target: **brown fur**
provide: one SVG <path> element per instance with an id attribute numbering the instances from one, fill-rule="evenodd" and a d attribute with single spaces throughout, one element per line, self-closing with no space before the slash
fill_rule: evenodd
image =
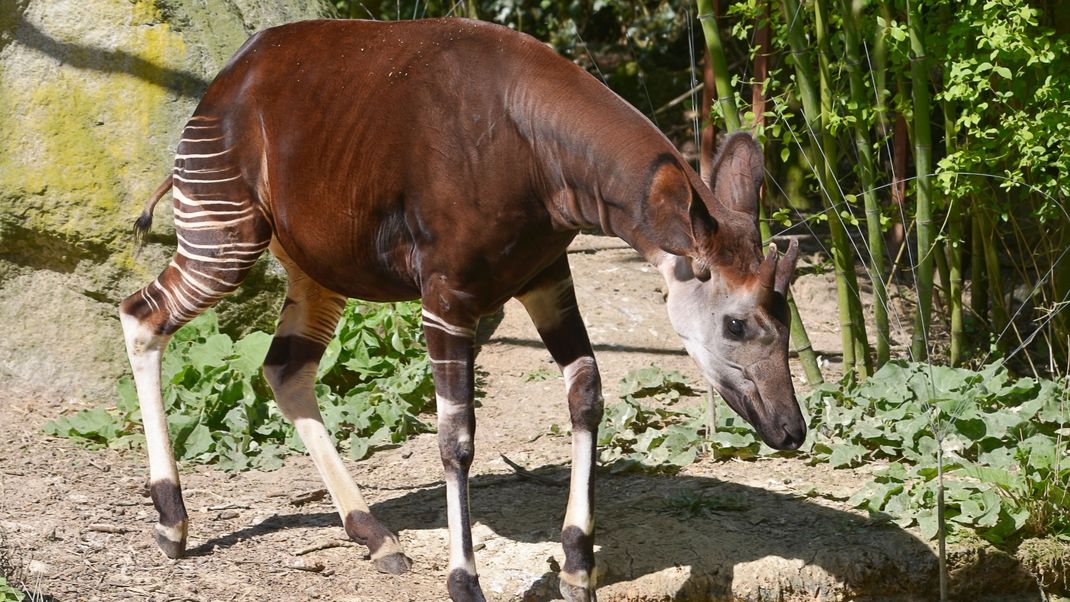
<path id="1" fill-rule="evenodd" d="M 459 19 L 411 22 L 312 21 L 267 30 L 249 39 L 211 85 L 194 116 L 222 119 L 229 145 L 236 145 L 243 178 L 271 220 L 275 236 L 292 260 L 317 282 L 347 296 L 383 301 L 418 298 L 439 273 L 448 275 L 451 289 L 469 292 L 473 304 L 464 313 L 477 316 L 498 306 L 563 252 L 577 229 L 594 226 L 624 238 L 648 258 L 661 251 L 692 256 L 742 275 L 753 269 L 754 219 L 731 208 L 709 191 L 664 136 L 636 111 L 587 74 L 535 40 L 497 26 Z M 718 226 L 711 239 L 698 246 L 690 235 L 688 208 L 695 197 Z M 668 189 L 660 175 L 649 185 L 634 176 L 668 163 L 678 174 Z"/>

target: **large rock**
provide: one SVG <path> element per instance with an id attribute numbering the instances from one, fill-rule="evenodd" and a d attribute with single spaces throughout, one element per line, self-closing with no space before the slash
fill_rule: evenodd
<path id="1" fill-rule="evenodd" d="M 255 31 L 281 23 L 329 15 L 330 6 L 318 0 L 0 0 L 0 326 L 0 381 L 13 378 L 69 397 L 107 402 L 113 395 L 115 379 L 127 369 L 116 311 L 117 302 L 150 281 L 166 264 L 175 244 L 167 200 L 156 211 L 157 224 L 146 248 L 135 257 L 130 228 L 148 196 L 170 171 L 177 135 L 208 83 L 235 50 Z M 275 268 L 263 260 L 233 302 L 221 304 L 222 321 L 235 331 L 272 325 L 281 283 Z"/>

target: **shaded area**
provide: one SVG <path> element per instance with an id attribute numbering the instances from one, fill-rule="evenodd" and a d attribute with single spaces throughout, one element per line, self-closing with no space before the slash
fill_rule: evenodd
<path id="1" fill-rule="evenodd" d="M 901 528 L 819 505 L 804 498 L 705 477 L 602 474 L 599 481 L 596 510 L 598 563 L 605 570 L 600 586 L 629 582 L 675 567 L 689 567 L 689 574 L 681 581 L 662 581 L 666 591 L 644 592 L 643 600 L 665 595 L 676 601 L 728 599 L 759 586 L 763 595 L 793 594 L 859 600 L 894 599 L 935 599 L 938 589 L 937 560 L 929 547 Z M 508 541 L 528 543 L 557 542 L 568 489 L 518 479 L 514 474 L 474 476 L 470 495 L 474 519 Z M 1014 557 L 1000 553 L 951 555 L 951 590 L 953 598 L 1043 600 L 1031 576 Z M 394 531 L 445 529 L 445 486 L 438 484 L 375 505 L 372 512 Z M 333 512 L 276 516 L 264 522 L 209 541 L 191 551 L 203 555 L 216 547 L 225 548 L 247 538 L 293 527 L 338 527 L 339 519 Z M 536 601 L 558 599 L 556 567 L 548 565 L 545 573 L 528 585 L 522 599 Z M 567 481 L 567 466 L 548 466 L 532 471 L 549 481 Z M 476 553 L 487 567 L 492 549 Z M 830 580 L 840 586 L 830 589 Z"/>
<path id="2" fill-rule="evenodd" d="M 199 98 L 209 84 L 208 80 L 190 72 L 161 66 L 124 50 L 101 48 L 83 44 L 59 41 L 25 19 L 24 14 L 26 3 L 20 2 L 7 6 L 0 15 L 0 24 L 12 23 L 0 39 L 0 49 L 13 42 L 34 50 L 72 67 L 104 73 L 126 74 L 188 98 Z"/>
<path id="3" fill-rule="evenodd" d="M 641 353 L 655 355 L 680 356 L 688 356 L 684 349 L 663 349 L 613 344 L 595 343 L 591 345 L 596 352 Z M 506 336 L 492 338 L 487 344 L 515 345 L 515 346 L 545 349 L 544 343 L 539 340 Z"/>

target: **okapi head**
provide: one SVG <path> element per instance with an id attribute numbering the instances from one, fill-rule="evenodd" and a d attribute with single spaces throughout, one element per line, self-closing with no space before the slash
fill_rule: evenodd
<path id="1" fill-rule="evenodd" d="M 803 443 L 807 428 L 796 399 L 788 364 L 789 314 L 785 297 L 798 255 L 797 241 L 792 241 L 785 255 L 778 259 L 776 246 L 771 244 L 763 259 L 756 226 L 758 195 L 764 171 L 762 150 L 750 135 L 738 134 L 728 138 L 717 157 L 709 188 L 691 183 L 690 234 L 693 252 L 675 256 L 660 266 L 667 283 L 667 306 L 671 323 L 683 341 L 688 352 L 707 379 L 734 411 L 754 426 L 766 444 L 777 449 L 796 449 Z M 660 176 L 656 174 L 652 192 L 657 195 Z"/>

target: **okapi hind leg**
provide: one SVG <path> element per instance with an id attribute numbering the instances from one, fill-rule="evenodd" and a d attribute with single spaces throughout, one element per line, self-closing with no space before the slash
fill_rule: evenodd
<path id="1" fill-rule="evenodd" d="M 271 222 L 245 181 L 233 146 L 226 146 L 224 126 L 219 119 L 198 114 L 185 125 L 171 176 L 156 191 L 136 225 L 136 234 L 143 234 L 152 221 L 152 208 L 173 184 L 174 230 L 179 245 L 166 269 L 145 288 L 124 299 L 118 310 L 134 377 L 149 456 L 149 491 L 160 518 L 156 526 L 156 542 L 167 557 L 178 558 L 185 553 L 188 520 L 182 498 L 182 490 L 168 433 L 161 388 L 161 360 L 172 333 L 236 289 L 271 241 Z"/>
<path id="2" fill-rule="evenodd" d="M 350 538 L 368 547 L 371 559 L 379 572 L 401 574 L 411 569 L 411 561 L 404 553 L 397 537 L 374 517 L 334 446 L 333 440 L 323 422 L 314 391 L 314 385 L 319 361 L 331 339 L 346 302 L 345 298 L 318 285 L 294 265 L 278 245 L 272 245 L 272 252 L 286 269 L 288 278 L 287 294 L 273 341 L 264 362 L 264 374 L 275 394 L 276 402 L 285 416 L 292 421 L 328 490 Z"/>
<path id="3" fill-rule="evenodd" d="M 603 407 L 600 377 L 586 330 L 579 312 L 566 255 L 559 259 L 531 282 L 518 297 L 528 312 L 548 350 L 562 371 L 565 380 L 572 428 L 572 461 L 569 496 L 561 537 L 565 560 L 560 575 L 560 590 L 567 602 L 596 602 L 596 565 L 594 555 L 594 472 L 598 426 L 602 417 Z"/>
<path id="4" fill-rule="evenodd" d="M 150 468 L 150 494 L 159 517 L 155 530 L 156 540 L 162 552 L 171 559 L 182 557 L 185 551 L 188 529 L 188 518 L 182 497 L 180 481 L 170 442 L 161 391 L 161 359 L 171 334 L 237 288 L 270 242 L 271 227 L 261 208 L 238 176 L 238 167 L 224 164 L 211 168 L 197 163 L 203 155 L 225 160 L 227 151 L 213 155 L 204 151 L 189 158 L 190 166 L 199 166 L 199 176 L 189 178 L 180 153 L 173 173 L 175 226 L 178 248 L 170 263 L 153 282 L 120 303 L 120 319 L 140 405 Z M 166 181 L 137 223 L 138 230 L 146 229 L 151 219 L 151 207 L 166 190 Z M 180 142 L 179 153 L 183 151 L 198 140 Z"/>
<path id="5" fill-rule="evenodd" d="M 423 326 L 435 386 L 439 450 L 445 478 L 447 501 L 447 518 L 449 537 L 448 591 L 452 602 L 486 602 L 479 583 L 473 549 L 469 495 L 469 471 L 474 458 L 475 419 L 474 404 L 474 352 L 477 320 L 458 317 L 456 307 L 461 303 L 450 303 L 450 296 L 431 290 L 423 293 Z"/>

